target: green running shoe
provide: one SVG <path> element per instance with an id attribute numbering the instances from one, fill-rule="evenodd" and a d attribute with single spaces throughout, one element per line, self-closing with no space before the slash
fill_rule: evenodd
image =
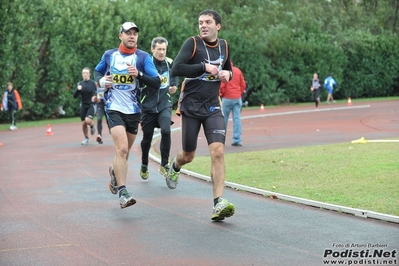
<path id="1" fill-rule="evenodd" d="M 141 178 L 145 180 L 148 179 L 149 175 L 148 167 L 145 165 L 141 165 L 140 172 L 140 174 Z"/>
<path id="2" fill-rule="evenodd" d="M 159 174 L 160 172 L 165 179 L 166 179 L 167 174 L 168 176 L 169 167 L 170 169 L 169 165 L 164 165 L 166 166 L 161 166 L 159 170 Z"/>
<path id="3" fill-rule="evenodd" d="M 167 185 L 170 189 L 175 189 L 178 183 L 178 179 L 180 171 L 175 171 L 173 168 L 173 167 L 175 161 L 175 157 L 169 167 L 167 175 L 165 177 Z"/>
<path id="4" fill-rule="evenodd" d="M 214 206 L 213 211 L 213 213 L 211 219 L 214 221 L 219 221 L 223 220 L 228 217 L 230 217 L 234 214 L 235 210 L 235 209 L 234 205 L 227 200 L 220 197 L 218 200 L 218 203 Z"/>

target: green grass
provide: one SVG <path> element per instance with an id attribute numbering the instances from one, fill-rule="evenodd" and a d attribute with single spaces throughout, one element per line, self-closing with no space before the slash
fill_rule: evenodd
<path id="1" fill-rule="evenodd" d="M 260 151 L 225 155 L 226 173 L 226 181 L 283 194 L 334 204 L 399 216 L 399 159 L 398 155 L 399 143 L 372 143 L 360 144 L 342 143 L 338 144 Z M 196 157 L 192 163 L 185 165 L 185 169 L 209 176 L 210 168 L 210 157 Z M 386 97 L 382 98 L 360 99 L 352 99 L 352 103 L 368 103 L 378 101 L 398 100 L 398 97 Z M 309 105 L 307 103 L 302 103 L 297 106 Z M 348 100 L 340 100 L 341 103 Z"/>
<path id="2" fill-rule="evenodd" d="M 372 102 L 381 101 L 388 101 L 399 100 L 399 97 L 379 97 L 377 98 L 366 98 L 358 99 L 352 98 L 351 100 L 353 105 L 356 104 L 367 104 Z M 281 106 L 313 106 L 315 102 L 303 102 L 305 103 L 301 103 L 287 104 L 286 105 L 282 104 Z M 340 99 L 335 101 L 338 104 L 347 103 L 348 99 Z M 259 109 L 259 106 L 249 106 L 251 107 L 246 107 L 246 109 Z M 265 106 L 264 105 L 265 109 L 270 108 L 274 108 L 277 106 Z M 321 99 L 321 104 L 325 103 L 326 102 Z"/>
<path id="3" fill-rule="evenodd" d="M 225 155 L 226 173 L 226 181 L 240 184 L 260 189 L 323 202 L 399 216 L 399 191 L 398 180 L 399 166 L 398 153 L 399 145 L 395 143 L 373 143 L 359 144 L 343 143 L 339 144 L 250 152 Z M 210 166 L 210 157 L 196 157 L 192 163 L 185 165 L 185 169 L 209 176 Z"/>
<path id="4" fill-rule="evenodd" d="M 53 125 L 54 124 L 62 124 L 76 122 L 80 122 L 80 117 L 71 117 L 67 118 L 51 119 L 46 120 L 32 121 L 18 121 L 17 119 L 17 127 L 20 128 L 25 128 L 39 126 L 45 126 L 49 124 Z M 0 131 L 3 130 L 9 130 L 10 125 L 8 123 L 4 124 L 0 124 Z"/>
<path id="5" fill-rule="evenodd" d="M 370 143 L 362 144 L 342 143 L 338 144 L 259 151 L 225 155 L 226 171 L 226 180 L 232 182 L 256 188 L 308 199 L 399 216 L 399 159 L 398 155 L 399 143 Z M 192 163 L 188 164 L 183 168 L 205 175 L 209 175 L 210 167 L 210 158 L 206 157 L 196 157 Z M 81 121 L 77 117 L 27 122 L 18 122 L 18 128 L 75 122 Z M 368 102 L 386 100 L 397 100 L 397 97 L 354 100 L 351 102 Z M 8 130 L 9 124 L 0 124 L 0 130 Z"/>

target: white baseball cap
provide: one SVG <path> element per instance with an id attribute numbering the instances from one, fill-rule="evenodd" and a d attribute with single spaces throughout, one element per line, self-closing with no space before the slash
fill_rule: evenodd
<path id="1" fill-rule="evenodd" d="M 138 31 L 136 32 L 139 32 L 139 27 L 138 29 L 137 25 L 132 22 L 126 22 L 122 24 L 120 28 L 120 32 L 119 30 L 120 33 L 129 31 L 130 29 L 134 28 Z"/>

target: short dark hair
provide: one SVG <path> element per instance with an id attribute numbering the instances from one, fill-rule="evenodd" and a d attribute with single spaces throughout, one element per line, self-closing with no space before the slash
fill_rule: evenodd
<path id="1" fill-rule="evenodd" d="M 208 15 L 212 16 L 215 21 L 216 25 L 219 24 L 223 23 L 222 22 L 221 15 L 220 17 L 219 13 L 213 10 L 205 10 L 201 12 L 200 12 L 198 16 L 198 17 L 202 15 Z"/>
<path id="2" fill-rule="evenodd" d="M 155 48 L 156 44 L 159 43 L 159 44 L 166 43 L 166 46 L 168 46 L 168 41 L 163 37 L 156 37 L 152 40 L 151 45 L 152 46 L 150 47 Z"/>

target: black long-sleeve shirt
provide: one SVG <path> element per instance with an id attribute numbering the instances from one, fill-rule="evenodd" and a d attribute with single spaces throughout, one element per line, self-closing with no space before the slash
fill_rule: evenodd
<path id="1" fill-rule="evenodd" d="M 96 83 L 92 80 L 83 80 L 79 82 L 78 82 L 76 86 L 76 88 L 73 94 L 73 97 L 76 98 L 80 95 L 81 95 L 81 101 L 82 105 L 86 106 L 90 106 L 92 103 L 92 96 L 96 95 Z M 78 91 L 78 86 L 81 85 L 83 89 L 79 90 Z"/>

